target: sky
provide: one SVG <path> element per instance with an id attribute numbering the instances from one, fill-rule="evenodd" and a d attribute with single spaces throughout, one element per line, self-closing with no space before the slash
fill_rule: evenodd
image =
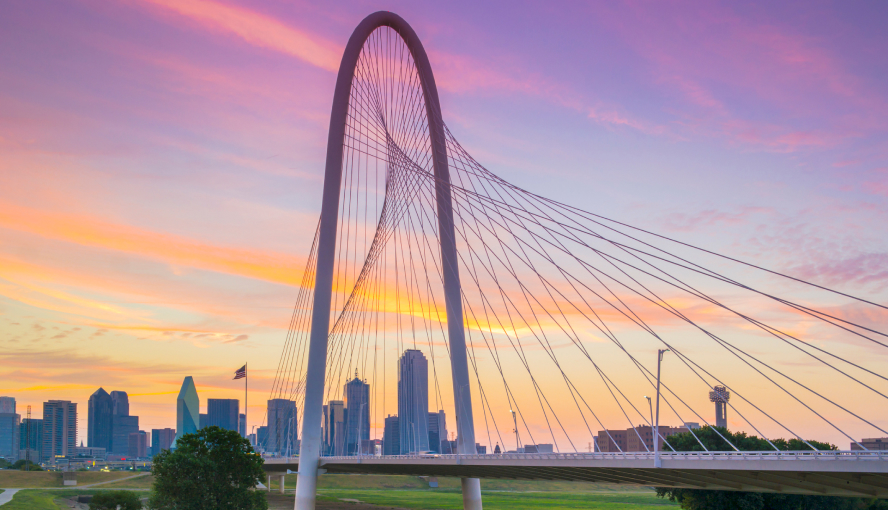
<path id="1" fill-rule="evenodd" d="M 243 398 L 243 381 L 231 381 L 235 369 L 250 364 L 249 429 L 260 424 L 319 214 L 324 156 L 335 75 L 346 40 L 362 17 L 379 9 L 397 12 L 413 26 L 428 52 L 439 88 L 444 119 L 458 140 L 485 167 L 527 190 L 881 303 L 888 302 L 888 34 L 888 5 L 882 2 L 444 2 L 153 0 L 34 2 L 10 0 L 0 7 L 0 390 L 40 417 L 45 399 L 68 399 L 80 404 L 80 437 L 86 437 L 86 401 L 96 387 L 127 391 L 143 430 L 175 426 L 175 398 L 184 377 L 193 375 L 203 406 L 206 398 Z M 888 415 L 872 416 L 885 427 Z"/>

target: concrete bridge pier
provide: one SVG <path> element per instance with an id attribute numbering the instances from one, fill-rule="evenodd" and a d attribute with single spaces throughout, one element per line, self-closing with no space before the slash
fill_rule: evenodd
<path id="1" fill-rule="evenodd" d="M 282 494 L 286 493 L 285 492 L 285 475 L 281 474 L 283 475 L 280 475 L 280 483 L 279 492 Z"/>

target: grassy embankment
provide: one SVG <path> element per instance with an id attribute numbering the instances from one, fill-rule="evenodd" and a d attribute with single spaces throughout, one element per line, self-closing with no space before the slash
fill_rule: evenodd
<path id="1" fill-rule="evenodd" d="M 439 489 L 430 489 L 427 480 L 414 476 L 360 475 L 340 475 L 326 474 L 318 478 L 318 491 L 341 489 L 355 490 L 359 489 L 382 490 L 400 489 L 405 490 L 421 490 L 431 492 L 449 489 L 460 490 L 460 478 L 438 478 Z M 646 493 L 651 492 L 649 488 L 580 482 L 560 482 L 517 480 L 489 480 L 482 480 L 482 491 L 537 492 L 559 492 Z M 297 475 L 285 475 L 285 489 L 295 490 Z M 271 490 L 279 490 L 279 475 L 272 475 Z"/>
<path id="2" fill-rule="evenodd" d="M 515 480 L 482 480 L 482 489 L 485 509 L 531 510 L 539 509 L 564 510 L 589 509 L 611 510 L 664 510 L 677 505 L 656 497 L 654 492 L 647 488 L 576 482 L 519 481 Z M 439 489 L 428 488 L 427 480 L 409 476 L 355 475 L 324 475 L 319 478 L 319 503 L 328 503 L 349 501 L 389 507 L 423 510 L 442 509 L 462 509 L 459 478 L 438 478 Z M 284 496 L 274 495 L 269 499 L 275 502 L 269 508 L 292 508 L 293 495 Z M 285 478 L 285 489 L 295 489 L 296 475 L 290 475 Z M 279 476 L 272 476 L 272 489 L 279 488 Z"/>
<path id="3" fill-rule="evenodd" d="M 27 472 L 15 470 L 0 470 L 0 487 L 11 488 L 45 488 L 64 487 L 61 472 Z M 76 472 L 77 484 L 80 486 L 116 480 L 133 476 L 140 473 L 131 471 L 109 472 L 90 471 L 92 472 Z M 150 488 L 150 483 L 146 486 L 130 487 L 125 488 Z M 112 486 L 118 484 L 104 484 L 103 487 Z M 140 481 L 140 477 L 133 480 Z"/>
<path id="4" fill-rule="evenodd" d="M 584 509 L 607 510 L 665 510 L 678 507 L 669 501 L 658 498 L 651 491 L 646 493 L 607 493 L 523 492 L 483 492 L 484 508 L 490 510 L 577 510 Z M 421 510 L 457 510 L 463 508 L 461 493 L 450 489 L 434 492 L 411 490 L 354 490 L 336 489 L 322 492 L 319 496 L 320 507 L 327 502 L 358 502 L 390 508 L 403 508 Z M 293 508 L 293 496 L 289 495 L 285 497 L 275 496 L 269 498 L 283 503 L 272 508 Z"/>
<path id="5" fill-rule="evenodd" d="M 56 499 L 70 497 L 82 494 L 92 494 L 96 491 L 89 492 L 87 491 L 65 490 L 37 490 L 25 490 L 17 492 L 13 497 L 12 501 L 2 506 L 2 510 L 53 510 L 66 509 L 69 507 L 54 503 Z"/>
<path id="6" fill-rule="evenodd" d="M 603 510 L 663 510 L 677 506 L 657 497 L 651 489 L 576 482 L 563 482 L 484 480 L 482 484 L 485 509 L 527 510 L 545 509 L 558 510 L 598 509 Z M 325 475 L 319 478 L 319 508 L 341 508 L 346 501 L 359 501 L 366 504 L 422 510 L 463 508 L 458 478 L 439 478 L 439 489 L 429 488 L 426 480 L 408 476 L 354 475 Z M 7 487 L 37 487 L 38 489 L 18 492 L 12 501 L 0 510 L 57 510 L 65 507 L 53 501 L 80 494 L 93 494 L 103 489 L 150 489 L 152 481 L 150 474 L 124 481 L 119 479 L 133 476 L 133 472 L 77 472 L 78 486 L 111 481 L 91 489 L 38 490 L 42 488 L 62 487 L 61 473 L 25 473 L 0 471 L 0 485 Z M 280 496 L 273 491 L 270 495 L 270 508 L 293 508 L 293 495 Z M 285 478 L 285 488 L 295 488 L 295 474 Z M 273 489 L 277 489 L 279 477 L 273 476 Z M 367 508 L 364 504 L 355 508 Z"/>

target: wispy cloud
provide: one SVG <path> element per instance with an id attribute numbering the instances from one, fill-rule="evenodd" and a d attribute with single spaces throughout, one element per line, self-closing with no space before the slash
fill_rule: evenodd
<path id="1" fill-rule="evenodd" d="M 169 234 L 151 231 L 130 226 L 110 223 L 91 217 L 54 213 L 0 202 L 0 227 L 28 232 L 50 238 L 91 246 L 130 253 L 159 260 L 175 265 L 205 269 L 290 285 L 298 285 L 301 280 L 305 261 L 283 253 L 266 252 L 212 245 L 195 240 Z"/>
<path id="2" fill-rule="evenodd" d="M 679 232 L 690 232 L 718 225 L 739 225 L 748 223 L 752 216 L 772 213 L 773 209 L 762 207 L 744 207 L 736 212 L 731 212 L 709 209 L 692 214 L 674 213 L 663 216 L 660 221 L 666 229 Z"/>
<path id="3" fill-rule="evenodd" d="M 175 13 L 213 31 L 235 36 L 252 45 L 285 53 L 318 67 L 331 71 L 337 71 L 341 55 L 341 47 L 325 40 L 318 36 L 288 25 L 274 18 L 252 10 L 208 0 L 145 0 L 146 2 L 163 10 Z"/>

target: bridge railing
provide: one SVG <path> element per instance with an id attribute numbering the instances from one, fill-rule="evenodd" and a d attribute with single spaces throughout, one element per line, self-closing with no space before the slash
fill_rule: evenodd
<path id="1" fill-rule="evenodd" d="M 660 458 L 666 460 L 685 460 L 689 461 L 726 460 L 748 461 L 757 460 L 808 460 L 869 461 L 888 461 L 888 451 L 863 451 L 859 450 L 831 451 L 807 451 L 748 451 L 744 452 L 728 451 L 693 452 L 660 452 Z M 490 454 L 425 454 L 386 456 L 332 456 L 320 457 L 325 461 L 367 459 L 407 460 L 428 459 L 444 459 L 489 460 L 501 459 L 526 460 L 653 460 L 656 455 L 652 452 L 608 452 L 580 453 L 512 453 Z M 298 462 L 298 457 L 276 457 L 268 456 L 265 461 L 282 462 Z"/>

